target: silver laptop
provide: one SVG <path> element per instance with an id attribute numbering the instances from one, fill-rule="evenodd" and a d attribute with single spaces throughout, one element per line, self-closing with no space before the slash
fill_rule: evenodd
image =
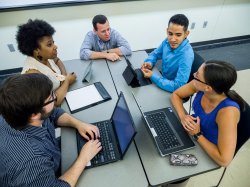
<path id="1" fill-rule="evenodd" d="M 142 110 L 138 102 L 133 93 L 132 93 L 138 107 L 146 124 L 146 126 L 154 141 L 159 152 L 161 156 L 165 156 L 174 153 L 178 152 L 195 147 L 195 145 L 191 138 L 182 126 L 180 122 L 174 113 L 171 107 L 169 107 L 152 111 L 144 112 Z"/>

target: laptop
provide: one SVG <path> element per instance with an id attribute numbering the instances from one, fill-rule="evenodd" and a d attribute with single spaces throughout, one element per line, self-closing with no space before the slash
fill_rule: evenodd
<path id="1" fill-rule="evenodd" d="M 138 107 L 146 124 L 146 126 L 154 141 L 159 152 L 161 156 L 165 156 L 174 153 L 186 150 L 195 147 L 195 145 L 191 138 L 185 130 L 173 111 L 171 107 L 169 107 L 152 111 L 147 112 L 143 112 L 135 97 L 133 93 L 132 93 Z"/>
<path id="2" fill-rule="evenodd" d="M 99 122 L 93 123 L 94 125 L 98 126 L 100 133 L 100 140 L 102 145 L 102 149 L 90 162 L 85 168 L 90 168 L 106 164 L 120 160 L 122 160 L 125 154 L 133 140 L 136 134 L 136 130 L 128 107 L 124 96 L 122 92 L 120 94 L 112 115 L 110 120 L 107 120 Z M 77 131 L 77 145 L 78 153 L 81 151 L 82 147 L 87 141 Z"/>
<path id="3" fill-rule="evenodd" d="M 128 58 L 124 55 L 127 65 L 127 66 L 122 75 L 127 83 L 129 85 L 133 88 L 147 85 L 152 84 L 151 80 L 149 78 L 145 78 L 141 70 L 142 69 L 134 69 L 131 63 Z"/>

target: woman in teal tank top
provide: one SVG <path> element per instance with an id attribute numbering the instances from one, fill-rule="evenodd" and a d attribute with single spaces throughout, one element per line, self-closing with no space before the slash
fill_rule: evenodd
<path id="1" fill-rule="evenodd" d="M 240 119 L 240 110 L 244 110 L 245 105 L 243 100 L 235 91 L 229 90 L 235 83 L 237 79 L 237 73 L 234 67 L 230 64 L 226 62 L 215 60 L 210 60 L 201 65 L 197 72 L 193 74 L 194 79 L 190 82 L 177 90 L 171 95 L 171 101 L 180 119 L 184 129 L 192 136 L 216 163 L 222 166 L 227 166 L 233 158 L 235 151 L 237 140 L 237 125 Z M 190 96 L 197 93 L 192 106 L 195 115 L 187 115 L 183 106 L 182 99 Z"/>

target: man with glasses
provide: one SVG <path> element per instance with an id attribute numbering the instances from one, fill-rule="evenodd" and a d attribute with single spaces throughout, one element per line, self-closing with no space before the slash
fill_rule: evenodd
<path id="1" fill-rule="evenodd" d="M 189 34 L 188 28 L 189 22 L 188 18 L 182 14 L 176 14 L 170 18 L 168 25 L 167 32 L 167 38 L 162 42 L 160 46 L 153 51 L 144 62 L 141 68 L 143 73 L 146 78 L 150 78 L 156 85 L 162 89 L 170 92 L 174 91 L 183 85 L 188 81 L 190 75 L 192 64 L 194 60 L 194 53 L 192 48 L 187 38 Z M 161 71 L 162 75 L 161 76 L 151 70 L 156 63 L 156 61 L 162 59 Z"/>
<path id="2" fill-rule="evenodd" d="M 131 55 L 131 49 L 129 43 L 121 36 L 119 32 L 111 28 L 110 27 L 109 22 L 106 16 L 102 15 L 97 15 L 93 18 L 92 22 L 93 26 L 93 31 L 89 31 L 86 35 L 81 47 L 80 52 L 80 58 L 85 60 L 94 59 L 106 59 L 114 62 L 115 61 L 120 60 L 120 56 L 125 55 Z"/>
<path id="3" fill-rule="evenodd" d="M 9 78 L 1 85 L 0 92 L 0 153 L 1 157 L 0 162 L 0 177 L 1 185 L 6 187 L 11 186 L 32 186 L 36 187 L 41 186 L 75 186 L 78 179 L 87 164 L 101 149 L 101 144 L 98 139 L 94 140 L 94 137 L 99 137 L 99 131 L 96 126 L 82 122 L 74 118 L 59 108 L 54 108 L 54 103 L 57 98 L 55 94 L 52 90 L 52 83 L 44 74 L 24 74 L 14 76 Z M 85 139 L 89 140 L 84 146 L 75 162 L 64 174 L 60 175 L 60 167 L 61 155 L 59 146 L 55 136 L 55 126 L 66 126 L 76 128 Z"/>

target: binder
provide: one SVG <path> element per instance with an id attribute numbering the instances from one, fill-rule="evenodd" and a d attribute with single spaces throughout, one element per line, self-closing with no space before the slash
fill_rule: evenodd
<path id="1" fill-rule="evenodd" d="M 101 103 L 109 100 L 112 99 L 111 97 L 101 82 L 97 82 L 87 86 L 77 89 L 70 91 L 67 93 L 65 99 L 69 107 L 70 111 L 72 114 L 85 109 Z"/>

